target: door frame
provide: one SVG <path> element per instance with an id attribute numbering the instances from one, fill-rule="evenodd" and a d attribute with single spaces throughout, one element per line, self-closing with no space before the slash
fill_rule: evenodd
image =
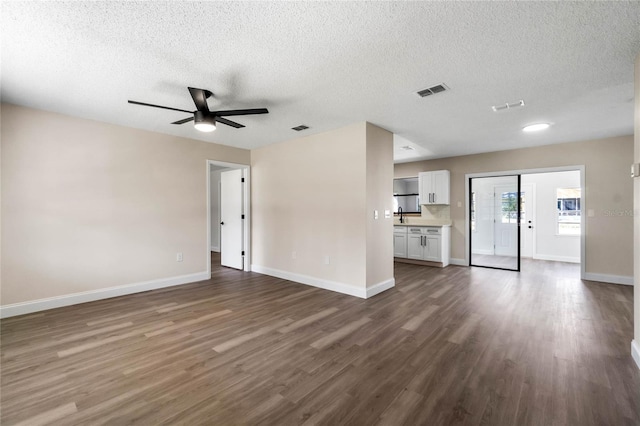
<path id="1" fill-rule="evenodd" d="M 470 266 L 470 229 L 471 225 L 470 218 L 470 179 L 477 177 L 497 177 L 501 176 L 559 172 L 566 171 L 580 171 L 580 185 L 582 189 L 580 210 L 581 214 L 580 256 L 580 268 L 581 279 L 585 279 L 586 271 L 586 212 L 587 198 L 585 169 L 585 165 L 571 165 L 569 166 L 564 166 L 540 168 L 524 169 L 465 174 L 465 252 L 464 265 Z"/>
<path id="2" fill-rule="evenodd" d="M 530 191 L 528 199 L 525 195 L 525 209 L 526 221 L 532 220 L 533 226 L 535 226 L 536 216 L 535 208 L 536 200 L 536 184 L 534 183 L 522 184 L 522 193 L 527 193 L 524 187 L 526 186 L 530 188 Z M 536 232 L 535 230 L 531 232 L 530 240 L 531 238 L 531 259 L 535 259 L 536 247 Z M 524 227 L 528 226 L 528 223 L 522 223 L 521 226 L 521 256 L 524 251 L 522 248 L 524 246 L 524 242 L 525 238 L 522 232 L 523 228 Z M 536 227 L 531 229 L 537 229 Z"/>
<path id="3" fill-rule="evenodd" d="M 210 167 L 211 165 L 233 169 L 241 169 L 245 182 L 245 188 L 243 196 L 245 220 L 244 222 L 243 243 L 245 253 L 244 260 L 244 271 L 251 272 L 251 236 L 250 232 L 251 228 L 251 219 L 250 192 L 251 194 L 250 166 L 244 164 L 225 162 L 214 160 L 206 160 L 206 198 L 207 220 L 207 241 L 206 254 L 207 276 L 211 279 L 211 187 L 210 179 L 211 177 Z"/>

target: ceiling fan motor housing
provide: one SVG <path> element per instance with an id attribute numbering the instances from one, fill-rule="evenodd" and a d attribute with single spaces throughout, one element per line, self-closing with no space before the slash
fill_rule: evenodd
<path id="1" fill-rule="evenodd" d="M 211 131 L 215 129 L 216 123 L 215 116 L 207 111 L 194 111 L 194 120 L 196 129 L 204 131 Z"/>

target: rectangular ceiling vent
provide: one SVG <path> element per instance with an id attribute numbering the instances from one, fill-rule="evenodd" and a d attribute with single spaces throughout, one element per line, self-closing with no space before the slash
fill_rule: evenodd
<path id="1" fill-rule="evenodd" d="M 502 105 L 495 105 L 491 107 L 494 112 L 496 112 L 517 108 L 523 107 L 526 105 L 525 104 L 524 100 L 519 100 L 518 102 L 501 104 Z"/>
<path id="2" fill-rule="evenodd" d="M 298 125 L 300 126 L 293 127 L 292 130 L 299 131 L 305 130 L 310 128 L 309 127 L 305 125 Z"/>
<path id="3" fill-rule="evenodd" d="M 449 90 L 449 88 L 443 83 L 440 84 L 417 92 L 417 94 L 421 97 L 425 97 Z"/>

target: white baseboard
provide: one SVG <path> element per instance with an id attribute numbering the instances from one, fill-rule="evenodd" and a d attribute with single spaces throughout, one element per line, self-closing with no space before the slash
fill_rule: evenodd
<path id="1" fill-rule="evenodd" d="M 210 279 L 210 274 L 206 271 L 193 274 L 164 278 L 148 281 L 101 289 L 36 300 L 6 305 L 0 307 L 0 318 L 4 318 L 78 304 L 136 293 Z"/>
<path id="2" fill-rule="evenodd" d="M 210 251 L 216 252 L 220 252 L 220 247 L 217 247 L 211 246 Z"/>
<path id="3" fill-rule="evenodd" d="M 534 254 L 532 259 L 540 260 L 553 261 L 573 263 L 580 263 L 580 258 L 578 257 L 558 256 L 552 255 L 538 254 Z"/>
<path id="4" fill-rule="evenodd" d="M 602 274 L 590 273 L 585 273 L 583 279 L 591 281 L 595 281 L 607 283 L 620 284 L 625 285 L 629 285 L 633 286 L 634 284 L 633 280 L 633 276 L 622 276 Z"/>
<path id="5" fill-rule="evenodd" d="M 251 269 L 252 271 L 271 276 L 324 289 L 362 298 L 367 298 L 367 289 L 363 287 L 362 288 L 347 284 L 323 279 L 306 275 L 294 273 L 252 264 Z"/>
<path id="6" fill-rule="evenodd" d="M 466 259 L 452 258 L 450 258 L 450 263 L 451 265 L 464 266 L 468 266 Z"/>
<path id="7" fill-rule="evenodd" d="M 472 251 L 472 254 L 485 255 L 495 255 L 494 250 L 490 249 L 476 249 Z"/>
<path id="8" fill-rule="evenodd" d="M 635 361 L 639 369 L 640 369 L 640 345 L 634 338 L 631 343 L 631 351 L 632 357 Z"/>
<path id="9" fill-rule="evenodd" d="M 395 287 L 395 278 L 391 278 L 367 288 L 366 291 L 366 298 L 370 298 L 391 288 Z"/>

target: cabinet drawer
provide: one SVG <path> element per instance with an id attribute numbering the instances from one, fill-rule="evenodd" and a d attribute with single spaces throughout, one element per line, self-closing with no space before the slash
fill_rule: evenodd
<path id="1" fill-rule="evenodd" d="M 407 229 L 409 234 L 422 234 L 423 232 L 423 228 L 421 227 L 408 227 L 408 229 Z"/>
<path id="2" fill-rule="evenodd" d="M 439 227 L 426 227 L 424 228 L 423 229 L 423 233 L 427 235 L 441 235 L 441 228 Z"/>
<path id="3" fill-rule="evenodd" d="M 407 234 L 407 227 L 405 226 L 394 226 L 394 234 Z"/>

